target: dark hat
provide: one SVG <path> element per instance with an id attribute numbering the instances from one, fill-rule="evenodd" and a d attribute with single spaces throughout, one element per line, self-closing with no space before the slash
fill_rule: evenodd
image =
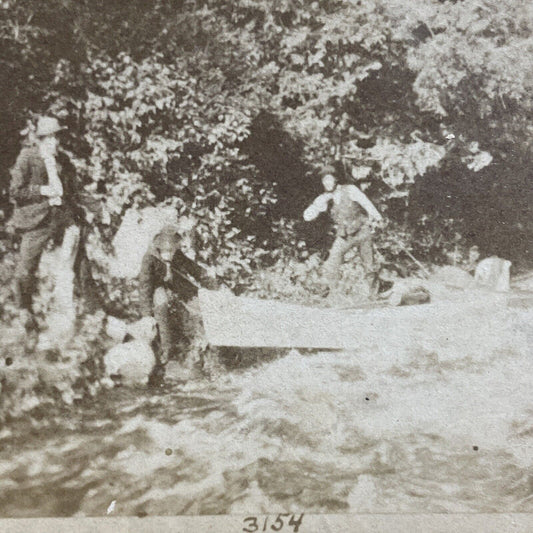
<path id="1" fill-rule="evenodd" d="M 168 225 L 163 226 L 159 232 L 157 233 L 157 237 L 163 237 L 161 236 L 170 237 L 177 237 L 181 238 L 183 236 L 181 231 L 180 230 L 177 226 L 177 225 L 172 224 L 168 224 Z"/>

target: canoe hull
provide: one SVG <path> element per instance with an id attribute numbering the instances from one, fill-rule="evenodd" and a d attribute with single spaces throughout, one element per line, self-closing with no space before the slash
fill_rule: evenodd
<path id="1" fill-rule="evenodd" d="M 487 306 L 507 306 L 507 296 L 495 294 L 489 299 L 473 299 L 461 302 L 440 302 L 411 306 L 340 310 L 332 308 L 315 308 L 275 301 L 244 297 L 237 297 L 227 292 L 206 291 L 202 289 L 199 294 L 200 305 L 207 341 L 216 346 L 292 348 L 331 349 L 345 350 L 359 348 L 362 340 L 372 338 L 379 342 L 381 336 L 416 336 L 418 331 L 430 328 L 437 330 L 456 321 L 459 315 L 466 313 L 486 312 Z"/>

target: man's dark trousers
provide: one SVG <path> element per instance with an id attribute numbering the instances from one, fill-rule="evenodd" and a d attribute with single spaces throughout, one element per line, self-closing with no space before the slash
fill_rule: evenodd
<path id="1" fill-rule="evenodd" d="M 15 294 L 18 307 L 32 311 L 32 297 L 35 290 L 35 281 L 37 271 L 42 253 L 50 239 L 56 239 L 62 227 L 59 214 L 54 207 L 48 216 L 34 229 L 23 231 L 19 253 L 19 257 L 15 272 Z"/>

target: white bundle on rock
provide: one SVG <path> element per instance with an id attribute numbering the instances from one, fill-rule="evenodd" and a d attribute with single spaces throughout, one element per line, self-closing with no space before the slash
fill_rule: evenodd
<path id="1" fill-rule="evenodd" d="M 121 326 L 118 319 L 110 316 L 111 322 L 108 318 L 108 333 L 112 333 L 114 338 L 118 338 L 121 331 L 125 334 L 129 333 L 134 339 L 117 345 L 110 349 L 104 357 L 107 381 L 108 385 L 112 384 L 111 377 L 120 378 L 120 383 L 127 386 L 136 385 L 144 385 L 148 383 L 149 378 L 156 363 L 156 358 L 152 349 L 151 344 L 155 337 L 156 333 L 155 321 L 150 317 L 145 317 L 130 325 Z"/>

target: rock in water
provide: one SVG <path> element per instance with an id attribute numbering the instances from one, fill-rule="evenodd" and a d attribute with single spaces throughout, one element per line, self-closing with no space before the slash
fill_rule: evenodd
<path id="1" fill-rule="evenodd" d="M 422 304 L 429 303 L 431 299 L 429 291 L 425 288 L 421 286 L 416 286 L 405 292 L 401 297 L 399 305 L 401 306 L 410 305 L 418 305 Z"/>
<path id="2" fill-rule="evenodd" d="M 122 384 L 127 386 L 136 385 L 144 385 L 148 383 L 149 377 L 156 363 L 156 359 L 152 349 L 147 342 L 138 340 L 133 340 L 118 345 L 110 349 L 104 357 L 107 376 L 119 376 Z"/>
<path id="3" fill-rule="evenodd" d="M 394 284 L 390 290 L 385 292 L 380 295 L 380 299 L 385 299 L 389 306 L 399 306 L 416 305 L 428 303 L 431 301 L 431 296 L 429 291 L 421 284 L 421 280 L 415 279 L 398 279 Z"/>
<path id="4" fill-rule="evenodd" d="M 128 333 L 134 337 L 134 340 L 128 341 L 117 345 L 110 349 L 104 357 L 104 361 L 107 377 L 120 376 L 121 383 L 128 386 L 135 385 L 146 385 L 156 363 L 156 358 L 150 344 L 156 336 L 156 329 L 154 321 L 150 318 L 144 318 L 128 327 Z"/>
<path id="5" fill-rule="evenodd" d="M 497 291 L 510 291 L 510 269 L 512 264 L 510 261 L 499 258 L 494 255 L 479 262 L 476 268 L 474 277 L 477 283 Z"/>

